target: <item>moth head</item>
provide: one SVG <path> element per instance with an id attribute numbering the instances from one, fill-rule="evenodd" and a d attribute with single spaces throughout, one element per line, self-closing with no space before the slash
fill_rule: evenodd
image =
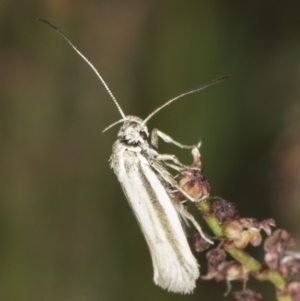
<path id="1" fill-rule="evenodd" d="M 143 125 L 143 120 L 138 117 L 134 116 L 126 116 L 124 123 L 118 133 L 118 138 L 130 144 L 138 145 L 144 143 L 147 139 L 149 136 L 148 130 L 146 125 L 144 123 Z"/>

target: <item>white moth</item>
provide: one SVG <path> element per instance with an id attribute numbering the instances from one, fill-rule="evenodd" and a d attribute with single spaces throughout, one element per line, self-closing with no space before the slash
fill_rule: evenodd
<path id="1" fill-rule="evenodd" d="M 83 58 L 96 74 L 113 100 L 123 118 L 104 130 L 105 131 L 118 123 L 124 122 L 118 133 L 118 140 L 114 143 L 111 158 L 111 166 L 116 174 L 121 186 L 137 220 L 148 245 L 151 254 L 154 271 L 154 283 L 174 293 L 190 293 L 194 290 L 196 281 L 199 276 L 199 266 L 189 247 L 183 226 L 182 219 L 191 221 L 204 239 L 211 243 L 213 242 L 205 237 L 200 227 L 192 215 L 184 209 L 183 205 L 172 197 L 169 189 L 177 189 L 192 201 L 196 201 L 179 188 L 176 181 L 166 168 L 170 167 L 178 171 L 183 171 L 186 167 L 173 155 L 163 155 L 158 153 L 158 136 L 168 143 L 172 143 L 182 148 L 196 150 L 201 144 L 189 146 L 177 142 L 167 135 L 156 129 L 152 130 L 151 143 L 148 142 L 149 133 L 146 124 L 158 111 L 181 97 L 201 90 L 225 79 L 227 77 L 222 77 L 196 89 L 182 94 L 170 100 L 150 114 L 147 118 L 143 120 L 135 116 L 126 116 L 108 86 L 94 66 L 90 62 L 57 27 L 45 20 L 38 19 L 52 27 L 60 33 L 77 53 Z"/>

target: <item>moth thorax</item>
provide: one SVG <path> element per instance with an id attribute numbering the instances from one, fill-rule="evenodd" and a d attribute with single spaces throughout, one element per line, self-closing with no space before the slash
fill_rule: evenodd
<path id="1" fill-rule="evenodd" d="M 134 116 L 127 116 L 125 120 L 123 125 L 118 133 L 118 138 L 130 144 L 135 144 L 135 145 L 144 143 L 147 139 L 149 135 L 148 130 L 146 125 L 143 125 L 143 120 L 138 117 Z"/>

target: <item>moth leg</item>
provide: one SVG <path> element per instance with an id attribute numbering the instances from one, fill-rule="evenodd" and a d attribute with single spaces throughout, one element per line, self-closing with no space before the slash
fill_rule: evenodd
<path id="1" fill-rule="evenodd" d="M 200 157 L 201 157 L 200 154 L 198 146 L 196 147 L 194 147 L 191 152 L 193 157 L 193 163 L 192 168 L 194 169 L 198 169 L 201 173 L 202 168 L 201 170 L 202 165 Z M 178 160 L 177 158 L 177 162 L 174 162 L 173 158 L 167 157 L 167 159 L 172 160 L 175 164 L 173 164 L 165 161 L 164 163 L 164 164 L 173 169 L 179 172 L 181 172 L 185 170 L 190 169 L 191 167 L 181 164 L 178 166 L 176 163 L 178 164 Z M 160 156 L 164 156 L 165 155 L 161 155 L 157 158 L 159 159 L 164 160 L 167 160 Z M 171 155 L 166 155 L 169 156 Z"/>
<path id="2" fill-rule="evenodd" d="M 194 202 L 198 202 L 203 200 L 207 198 L 207 196 L 203 196 L 203 197 L 199 199 L 195 199 L 191 197 L 191 196 L 178 186 L 176 181 L 172 175 L 164 168 L 159 160 L 155 160 L 153 159 L 149 162 L 153 169 L 155 169 L 160 175 L 164 181 L 172 186 L 182 193 L 186 198 L 186 199 L 191 201 Z M 185 166 L 179 162 L 181 166 L 173 165 L 175 164 L 170 164 L 165 162 L 166 165 L 178 171 L 186 169 L 185 168 Z M 160 155 L 163 156 L 169 156 L 174 157 L 176 156 L 170 155 Z"/>
<path id="3" fill-rule="evenodd" d="M 200 144 L 199 147 L 197 147 L 193 148 L 191 152 L 193 157 L 193 165 L 194 167 L 199 169 L 200 171 L 202 166 L 202 165 L 200 157 L 201 157 L 199 150 Z"/>
<path id="4" fill-rule="evenodd" d="M 173 176 L 171 175 L 162 163 L 161 161 L 154 159 L 150 160 L 149 161 L 149 162 L 152 168 L 161 176 L 163 180 L 171 186 L 173 187 L 177 185 L 177 183 Z M 179 168 L 177 169 L 181 168 L 175 165 L 174 164 L 174 169 Z M 166 164 L 165 161 L 164 163 Z M 172 163 L 171 165 L 173 165 Z"/>
<path id="5" fill-rule="evenodd" d="M 168 163 L 169 162 L 164 162 L 167 166 L 179 172 L 183 172 L 182 171 L 186 169 L 181 167 L 180 167 L 174 164 Z"/>
<path id="6" fill-rule="evenodd" d="M 203 232 L 202 228 L 201 227 L 197 222 L 192 214 L 191 214 L 182 207 L 181 204 L 177 204 L 174 202 L 175 207 L 178 212 L 185 218 L 191 222 L 200 234 L 202 238 L 206 241 L 211 244 L 214 244 L 214 242 L 207 237 Z"/>
<path id="7" fill-rule="evenodd" d="M 181 148 L 190 149 L 197 147 L 199 148 L 201 143 L 200 142 L 196 145 L 185 145 L 180 143 L 176 141 L 168 135 L 162 132 L 155 128 L 152 130 L 151 137 L 151 143 L 157 150 L 158 148 L 158 139 L 159 137 L 165 141 L 167 143 L 171 143 Z"/>
<path id="8" fill-rule="evenodd" d="M 172 187 L 176 188 L 179 191 L 189 200 L 193 202 L 197 202 L 202 200 L 202 198 L 198 200 L 197 200 L 193 198 L 189 195 L 182 189 L 178 186 L 176 181 L 174 178 L 164 166 L 163 166 L 161 161 L 156 159 L 153 159 L 149 161 L 149 162 L 152 168 L 157 171 L 162 178 L 162 179 Z M 181 167 L 184 165 L 179 162 L 180 166 L 166 162 L 163 163 L 179 172 L 185 169 L 185 167 Z M 170 155 L 166 155 L 174 159 L 175 156 Z"/>
<path id="9" fill-rule="evenodd" d="M 157 160 L 162 161 L 167 161 L 167 160 L 171 161 L 176 165 L 179 167 L 184 168 L 182 169 L 186 169 L 189 167 L 185 165 L 180 162 L 178 158 L 174 155 L 168 154 L 158 154 L 156 157 Z"/>

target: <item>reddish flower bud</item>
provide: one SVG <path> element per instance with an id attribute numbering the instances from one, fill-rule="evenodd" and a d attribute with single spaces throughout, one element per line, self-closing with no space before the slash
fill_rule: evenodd
<path id="1" fill-rule="evenodd" d="M 207 275 L 201 277 L 202 279 L 209 280 L 215 278 L 217 282 L 218 281 L 221 281 L 226 279 L 228 281 L 239 280 L 243 280 L 243 281 L 248 279 L 249 271 L 248 271 L 239 263 L 233 260 L 234 261 L 224 261 L 219 264 L 218 266 L 214 267 L 209 264 L 209 271 Z M 222 259 L 223 255 L 219 252 L 220 258 L 220 262 Z M 208 261 L 212 263 L 213 259 L 212 258 Z M 216 265 L 217 263 L 217 259 L 215 263 Z"/>
<path id="2" fill-rule="evenodd" d="M 196 252 L 201 252 L 207 249 L 211 246 L 205 239 L 203 239 L 198 231 L 195 231 L 191 239 L 191 243 L 193 248 Z M 205 233 L 205 236 L 209 238 L 211 238 L 210 236 Z"/>
<path id="3" fill-rule="evenodd" d="M 280 255 L 278 253 L 274 252 L 269 252 L 265 253 L 265 261 L 269 268 L 273 270 L 276 270 L 278 267 L 278 263 L 280 259 Z"/>
<path id="4" fill-rule="evenodd" d="M 240 263 L 234 262 L 226 267 L 226 272 L 227 274 L 226 279 L 230 281 L 237 280 L 242 280 L 247 279 L 248 275 L 248 273 Z"/>
<path id="5" fill-rule="evenodd" d="M 184 171 L 177 177 L 176 176 L 176 180 L 180 188 L 181 188 L 189 195 L 193 198 L 196 199 L 201 199 L 205 197 L 208 197 L 210 192 L 210 185 L 207 179 L 203 176 L 202 171 L 201 169 L 197 168 L 192 168 L 191 166 L 191 168 Z M 186 200 L 186 197 L 181 193 L 176 192 L 175 197 L 180 200 Z"/>
<path id="6" fill-rule="evenodd" d="M 235 247 L 240 249 L 244 249 L 249 243 L 249 242 L 251 239 L 251 233 L 248 231 L 243 231 L 241 234 L 240 238 L 239 239 L 235 239 L 233 242 Z"/>
<path id="7" fill-rule="evenodd" d="M 261 294 L 255 291 L 247 289 L 248 290 L 241 291 L 237 291 L 232 293 L 234 297 L 237 301 L 260 301 L 262 299 Z"/>
<path id="8" fill-rule="evenodd" d="M 223 233 L 225 237 L 231 240 L 240 239 L 243 231 L 243 227 L 239 221 L 237 220 L 232 220 L 234 221 L 227 222 L 227 223 L 223 225 Z"/>
<path id="9" fill-rule="evenodd" d="M 223 225 L 223 233 L 225 237 L 233 241 L 236 248 L 242 249 L 246 247 L 249 243 L 254 246 L 260 245 L 262 241 L 262 237 L 259 230 L 263 229 L 268 232 L 271 225 L 273 225 L 273 220 L 266 220 L 260 223 L 256 219 L 250 218 L 240 218 L 242 219 L 235 220 L 228 222 Z"/>
<path id="10" fill-rule="evenodd" d="M 212 211 L 215 217 L 218 219 L 219 223 L 223 224 L 223 223 L 236 219 L 238 216 L 238 212 L 236 208 L 236 205 L 234 204 L 221 199 L 216 201 L 212 204 Z"/>
<path id="11" fill-rule="evenodd" d="M 211 267 L 215 268 L 219 266 L 219 265 L 225 261 L 227 256 L 225 251 L 222 249 L 214 249 L 207 252 L 206 257 L 208 261 L 208 265 Z"/>
<path id="12" fill-rule="evenodd" d="M 260 229 L 263 229 L 269 237 L 272 233 L 271 225 L 273 227 L 277 226 L 276 225 L 275 220 L 273 219 L 267 219 L 260 222 Z"/>
<path id="13" fill-rule="evenodd" d="M 292 237 L 290 235 L 286 230 L 278 229 L 272 234 L 272 235 L 267 238 L 266 239 L 264 245 L 264 250 L 269 253 L 274 253 L 274 252 L 282 255 L 287 248 L 294 245 L 296 240 Z"/>
<path id="14" fill-rule="evenodd" d="M 259 229 L 260 223 L 256 220 L 258 219 L 252 218 L 242 218 L 238 220 L 240 221 L 240 222 L 245 229 L 256 228 L 254 229 Z"/>
<path id="15" fill-rule="evenodd" d="M 287 281 L 287 282 L 296 281 L 300 281 L 300 259 L 298 258 L 294 258 L 291 256 L 286 256 L 281 260 L 281 264 L 279 268 L 279 270 L 280 272 Z"/>
<path id="16" fill-rule="evenodd" d="M 251 233 L 249 240 L 250 244 L 255 247 L 260 245 L 262 241 L 262 237 L 259 231 L 255 229 L 249 233 Z"/>
<path id="17" fill-rule="evenodd" d="M 287 294 L 287 295 L 291 296 L 292 300 L 295 301 L 300 301 L 300 282 L 291 282 L 293 283 L 289 283 L 286 290 L 285 290 Z"/>

